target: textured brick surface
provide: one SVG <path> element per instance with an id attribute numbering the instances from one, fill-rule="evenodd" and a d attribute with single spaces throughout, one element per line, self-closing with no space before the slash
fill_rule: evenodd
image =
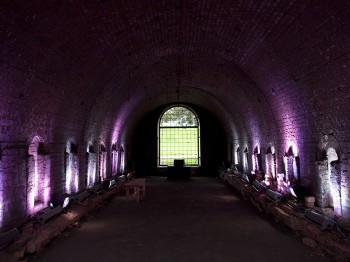
<path id="1" fill-rule="evenodd" d="M 78 146 L 79 188 L 86 187 L 86 149 L 89 142 L 95 146 L 95 173 L 99 170 L 98 147 L 102 142 L 107 148 L 106 173 L 111 171 L 111 145 L 124 146 L 126 158 L 133 154 L 127 150 L 144 150 L 133 145 L 132 135 L 138 123 L 150 112 L 169 103 L 189 103 L 205 109 L 218 119 L 226 133 L 228 143 L 226 160 L 230 160 L 233 151 L 240 145 L 242 157 L 244 149 L 248 150 L 248 172 L 253 168 L 252 158 L 254 147 L 259 146 L 262 156 L 262 168 L 265 172 L 265 152 L 270 145 L 276 149 L 276 173 L 284 173 L 283 156 L 293 141 L 300 158 L 300 180 L 315 196 L 320 195 L 319 169 L 315 162 L 324 159 L 324 149 L 320 145 L 324 135 L 333 135 L 339 144 L 338 152 L 341 162 L 338 185 L 342 195 L 340 214 L 350 217 L 349 168 L 350 90 L 349 86 L 350 52 L 350 29 L 349 0 L 324 1 L 299 0 L 293 1 L 230 1 L 157 1 L 153 3 L 142 1 L 114 1 L 72 0 L 63 1 L 2 1 L 0 10 L 0 150 L 1 174 L 0 195 L 1 202 L 0 227 L 7 227 L 14 221 L 26 220 L 27 212 L 23 201 L 27 198 L 27 148 L 34 137 L 39 136 L 45 145 L 50 159 L 50 178 L 51 194 L 65 191 L 65 145 L 72 138 Z"/>

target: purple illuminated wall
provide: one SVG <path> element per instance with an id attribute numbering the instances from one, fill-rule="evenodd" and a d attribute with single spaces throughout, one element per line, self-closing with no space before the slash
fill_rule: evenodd
<path id="1" fill-rule="evenodd" d="M 3 224 L 3 219 L 4 207 L 3 205 L 4 201 L 3 197 L 4 191 L 3 186 L 4 180 L 4 176 L 2 168 L 2 163 L 0 160 L 0 228 L 2 228 Z"/>
<path id="2" fill-rule="evenodd" d="M 116 147 L 115 143 L 112 147 L 112 175 L 116 175 L 118 171 L 118 152 L 116 148 Z"/>
<path id="3" fill-rule="evenodd" d="M 50 181 L 51 161 L 50 156 L 43 151 L 44 141 L 37 136 L 33 138 L 32 142 L 29 146 L 28 153 L 28 169 L 27 192 L 27 211 L 29 216 L 33 215 L 44 208 L 48 206 L 51 195 Z"/>
<path id="4" fill-rule="evenodd" d="M 107 5 L 88 0 L 82 9 L 77 1 L 60 1 L 58 9 L 56 1 L 15 1 L 9 1 L 2 6 L 0 68 L 0 223 L 3 228 L 21 224 L 43 206 L 53 194 L 80 191 L 111 174 L 121 169 L 121 145 L 127 151 L 126 158 L 129 163 L 130 148 L 134 148 L 133 134 L 137 126 L 153 110 L 172 103 L 187 103 L 203 108 L 212 114 L 224 131 L 227 141 L 225 153 L 228 160 L 237 162 L 236 149 L 240 147 L 239 157 L 247 172 L 254 170 L 256 159 L 252 158 L 255 146 L 259 145 L 263 172 L 267 172 L 277 179 L 281 190 L 285 190 L 290 176 L 296 178 L 317 198 L 320 205 L 332 205 L 338 215 L 350 217 L 350 145 L 349 141 L 350 51 L 348 1 L 278 1 L 262 0 L 257 9 L 256 1 L 220 1 L 206 0 L 207 5 L 198 0 L 184 6 L 184 11 L 178 12 L 169 1 L 162 1 L 162 8 L 151 2 L 146 7 L 137 0 L 131 8 L 127 1 L 108 1 Z M 72 139 L 79 149 L 76 153 L 65 155 L 66 143 Z M 289 169 L 285 155 L 291 146 L 299 165 L 294 160 Z M 338 156 L 336 161 L 327 160 L 327 148 L 334 148 Z M 102 163 L 98 148 L 102 141 L 107 151 Z M 35 149 L 37 142 L 45 146 L 43 151 Z M 86 152 L 87 143 L 93 145 L 93 150 Z M 272 146 L 275 151 L 266 155 L 267 149 Z M 244 158 L 246 146 L 249 153 L 249 159 Z M 205 19 L 198 19 L 198 14 L 205 14 Z M 156 24 L 153 17 L 162 18 Z M 128 10 L 126 16 L 119 10 Z M 113 143 L 118 150 L 111 150 Z"/>
<path id="5" fill-rule="evenodd" d="M 104 181 L 107 177 L 107 151 L 105 146 L 103 145 L 105 144 L 101 144 L 100 146 L 99 159 L 99 171 L 100 181 Z"/>
<path id="6" fill-rule="evenodd" d="M 91 188 L 97 181 L 97 168 L 96 166 L 97 162 L 97 158 L 96 154 L 93 149 L 93 144 L 91 143 L 89 143 L 85 157 L 86 157 L 86 186 L 87 188 Z"/>
<path id="7" fill-rule="evenodd" d="M 65 166 L 66 178 L 65 187 L 66 193 L 70 194 L 75 193 L 79 191 L 79 159 L 75 147 L 76 149 L 76 145 L 74 141 L 74 140 L 67 142 L 65 155 L 66 159 L 65 158 L 66 168 Z"/>

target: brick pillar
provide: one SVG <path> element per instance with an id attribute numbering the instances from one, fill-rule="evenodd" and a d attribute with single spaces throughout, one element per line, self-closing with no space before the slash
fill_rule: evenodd
<path id="1" fill-rule="evenodd" d="M 329 184 L 330 184 L 329 180 L 328 169 L 328 162 L 329 161 L 325 160 L 323 161 L 319 161 L 315 162 L 316 166 L 316 170 L 318 170 L 318 174 L 317 178 L 318 182 L 318 188 L 316 194 L 316 202 L 318 206 L 322 207 L 326 207 L 330 205 L 330 198 L 329 200 L 330 194 L 330 189 Z"/>
<path id="2" fill-rule="evenodd" d="M 341 166 L 339 162 L 331 162 L 329 167 L 330 177 L 330 194 L 331 192 L 330 204 L 334 207 L 334 211 L 336 215 L 342 215 L 341 194 Z"/>
<path id="3" fill-rule="evenodd" d="M 95 184 L 96 180 L 96 155 L 97 154 L 89 152 L 87 158 L 88 156 L 87 179 L 87 188 L 90 188 Z"/>

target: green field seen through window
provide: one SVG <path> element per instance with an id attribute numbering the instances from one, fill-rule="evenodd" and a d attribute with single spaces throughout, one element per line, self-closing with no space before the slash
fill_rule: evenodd
<path id="1" fill-rule="evenodd" d="M 172 128 L 168 128 L 164 127 L 160 129 L 160 165 L 173 165 L 175 159 L 185 159 L 185 165 L 198 165 L 198 128 L 184 127 Z"/>

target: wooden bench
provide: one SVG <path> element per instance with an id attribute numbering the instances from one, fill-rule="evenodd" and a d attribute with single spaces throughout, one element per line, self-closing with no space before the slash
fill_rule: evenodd
<path id="1" fill-rule="evenodd" d="M 141 198 L 144 198 L 145 196 L 145 183 L 146 179 L 134 179 L 132 180 L 131 180 L 125 184 L 126 197 L 126 201 L 128 202 L 131 200 L 133 200 L 139 202 L 141 196 Z"/>

